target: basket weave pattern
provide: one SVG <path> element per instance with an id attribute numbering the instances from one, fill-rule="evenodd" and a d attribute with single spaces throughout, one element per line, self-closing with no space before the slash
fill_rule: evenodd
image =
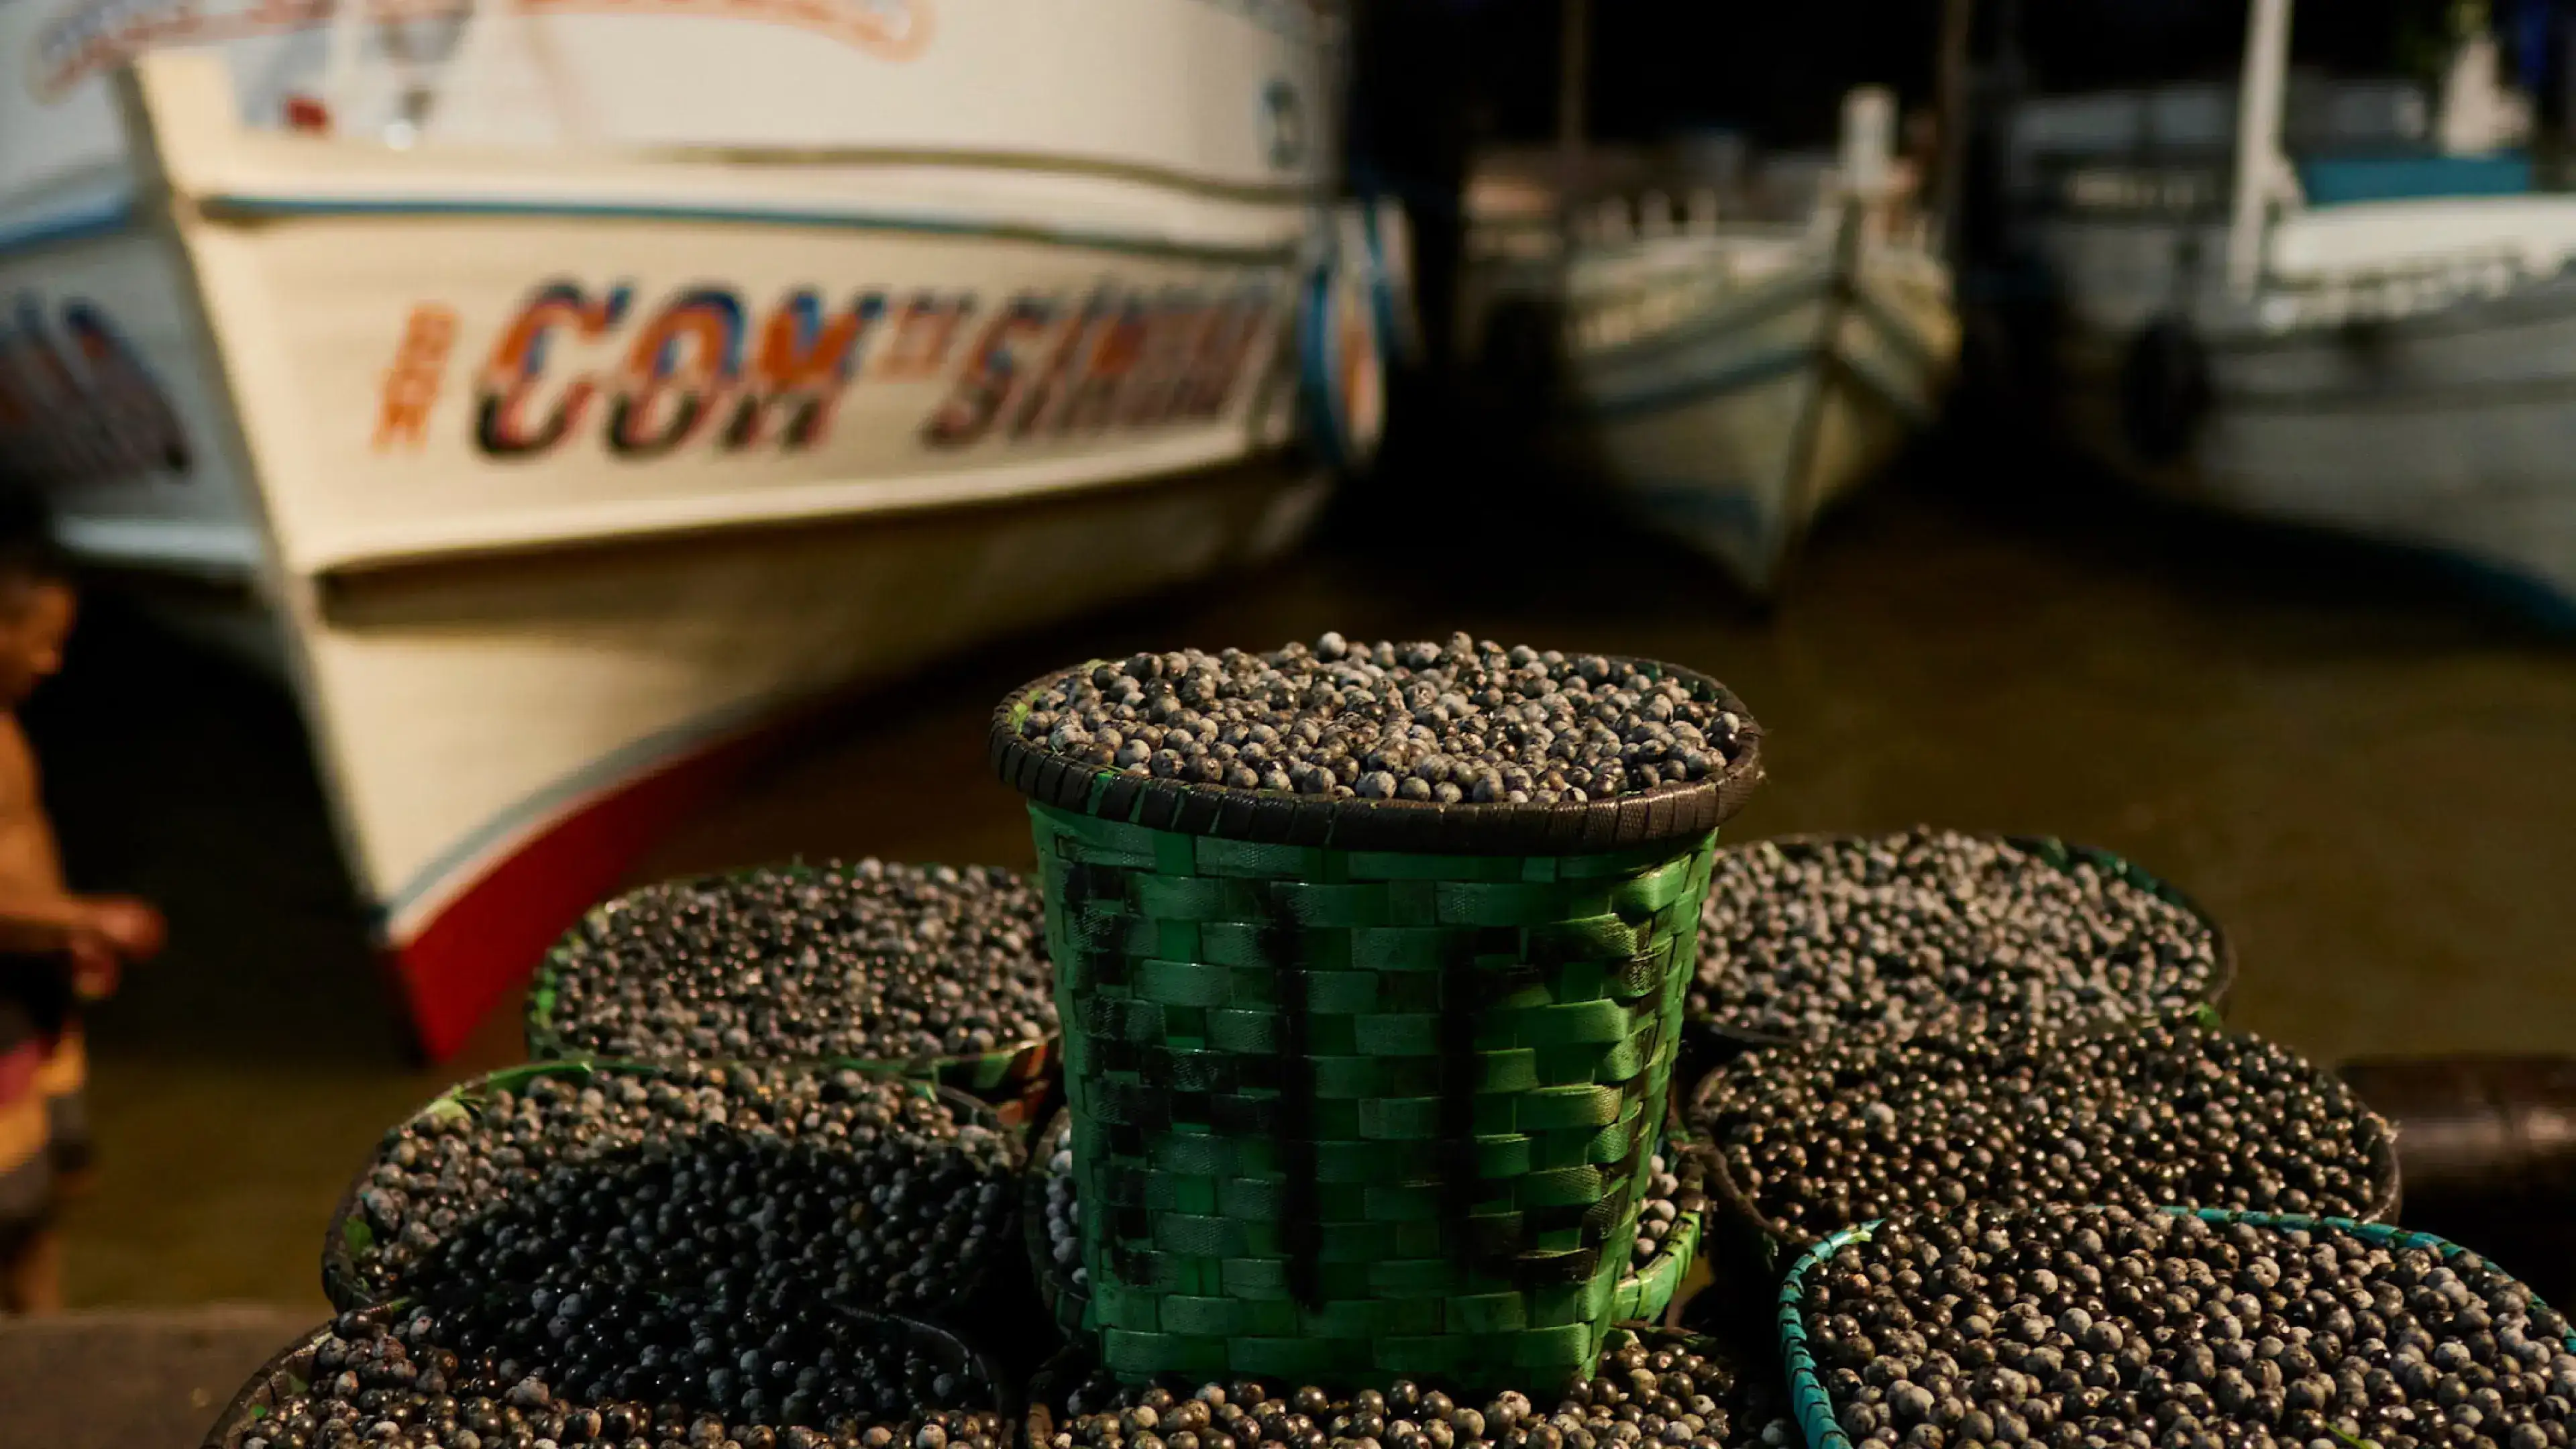
<path id="1" fill-rule="evenodd" d="M 1113 1372 L 1477 1379 L 1576 1373 L 1593 1359 L 1610 1324 L 1665 1098 L 1715 836 L 1571 856 L 1425 855 L 1232 840 L 1156 829 L 1033 803 L 1084 1212 L 1084 1249 L 1103 1361 Z"/>

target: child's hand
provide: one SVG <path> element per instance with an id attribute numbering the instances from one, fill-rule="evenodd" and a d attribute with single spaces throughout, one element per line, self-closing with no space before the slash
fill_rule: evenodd
<path id="1" fill-rule="evenodd" d="M 114 994 L 120 981 L 122 964 L 116 951 L 101 936 L 85 934 L 73 939 L 68 950 L 73 988 L 80 1000 L 87 1002 L 101 1001 Z"/>
<path id="2" fill-rule="evenodd" d="M 89 933 L 115 957 L 127 961 L 143 961 L 157 954 L 166 940 L 166 928 L 160 913 L 148 903 L 132 897 L 92 897 L 89 915 Z"/>
<path id="3" fill-rule="evenodd" d="M 124 962 L 144 960 L 160 951 L 167 933 L 161 916 L 151 905 L 137 899 L 122 897 L 89 898 L 82 930 L 75 932 L 68 945 L 75 991 L 85 1000 L 101 1000 L 115 992 Z"/>

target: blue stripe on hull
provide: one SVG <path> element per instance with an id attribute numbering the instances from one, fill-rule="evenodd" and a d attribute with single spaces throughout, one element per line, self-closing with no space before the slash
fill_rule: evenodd
<path id="1" fill-rule="evenodd" d="M 1240 244 L 1193 243 L 1140 234 L 1031 224 L 1025 225 L 913 214 L 656 203 L 598 202 L 466 197 L 391 197 L 359 198 L 226 194 L 207 197 L 203 206 L 211 217 L 248 220 L 344 217 L 527 217 L 761 225 L 1025 241 L 1124 254 L 1211 260 L 1279 262 L 1295 255 L 1296 243 Z"/>
<path id="2" fill-rule="evenodd" d="M 1758 546 L 1765 540 L 1767 516 L 1755 487 L 1738 482 L 1652 478 L 1623 481 L 1621 486 L 1662 519 L 1680 527 L 1711 530 L 1715 534 Z"/>
<path id="3" fill-rule="evenodd" d="M 1649 524 L 1698 548 L 1721 564 L 1745 590 L 1757 596 L 1768 596 L 1774 582 L 1772 573 L 1779 554 L 1780 521 L 1767 509 L 1758 488 L 1743 481 L 1649 477 L 1622 480 L 1619 487 Z"/>
<path id="4" fill-rule="evenodd" d="M 1814 364 L 1820 355 L 1813 346 L 1797 346 L 1759 354 L 1710 372 L 1605 398 L 1585 400 L 1580 411 L 1594 418 L 1617 419 L 1670 410 L 1772 382 Z"/>
<path id="5" fill-rule="evenodd" d="M 108 199 L 65 210 L 36 220 L 0 227 L 0 257 L 43 248 L 95 240 L 119 234 L 134 226 L 137 218 L 132 196 L 121 193 Z"/>

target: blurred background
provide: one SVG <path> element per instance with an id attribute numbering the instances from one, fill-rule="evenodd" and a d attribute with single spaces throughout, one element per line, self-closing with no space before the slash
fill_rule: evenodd
<path id="1" fill-rule="evenodd" d="M 1811 0 L 1807 4 L 1555 3 L 1369 0 L 1324 44 L 1315 6 L 1133 0 L 1038 70 L 986 58 L 830 111 L 821 71 L 638 109 L 617 96 L 621 17 L 560 6 L 551 76 L 596 102 L 529 155 L 631 144 L 643 169 L 551 172 L 510 149 L 508 85 L 420 99 L 469 46 L 341 33 L 327 14 L 251 58 L 222 35 L 151 60 L 232 55 L 237 111 L 190 144 L 207 77 L 183 65 L 85 74 L 102 122 L 9 121 L 0 297 L 13 300 L 0 464 L 48 490 L 91 576 L 67 668 L 23 709 L 72 883 L 159 902 L 172 944 L 89 1019 L 98 1181 L 66 1216 L 74 1306 L 273 1305 L 315 1319 L 318 1228 L 383 1127 L 457 1077 L 520 1059 L 518 982 L 581 902 L 639 881 L 795 856 L 1031 864 L 1025 809 L 985 760 L 993 701 L 1053 664 L 1147 648 L 1475 635 L 1676 660 L 1723 678 L 1769 729 L 1770 779 L 1730 835 L 1950 826 L 2055 834 L 2111 849 L 2184 886 L 2228 928 L 2244 963 L 2230 1019 L 2321 1058 L 2576 1050 L 2576 609 L 2576 283 L 2563 280 L 2576 7 L 2341 0 L 2286 16 L 2238 0 Z M 960 153 L 1087 152 L 1041 197 L 998 161 L 942 193 L 988 220 L 993 256 L 895 228 L 829 244 L 724 229 L 885 186 L 909 207 L 949 130 Z M 1070 432 L 1044 388 L 1108 376 L 1095 321 L 1144 317 L 1127 345 L 1165 348 L 1164 316 L 1194 318 L 1174 385 L 1213 375 L 1213 392 Z M 974 296 L 950 371 L 913 383 L 873 354 L 835 416 L 830 321 L 937 325 L 939 295 Z M 1008 42 L 951 0 L 916 57 L 889 30 L 865 63 L 933 68 Z M 1221 339 L 1274 309 L 1312 339 L 1237 385 Z M 0 0 L 0 37 L 55 64 L 80 16 Z M 157 154 L 174 201 L 94 203 L 83 177 Z M 691 199 L 570 214 L 489 199 L 622 187 Z M 1095 87 L 1174 88 L 1126 129 L 1087 121 Z M 55 353 L 88 380 L 76 437 L 43 392 Z M 153 423 L 126 376 L 158 388 L 181 446 L 116 449 Z M 742 445 L 718 417 L 746 373 L 771 385 Z M 371 172 L 279 147 L 315 138 L 402 159 Z M 564 391 L 587 346 L 620 411 Z M 432 172 L 443 116 L 481 180 Z M 99 247 L 188 257 L 157 280 Z"/>

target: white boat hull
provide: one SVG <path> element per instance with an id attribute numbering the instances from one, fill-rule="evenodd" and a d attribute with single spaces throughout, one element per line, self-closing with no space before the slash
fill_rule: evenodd
<path id="1" fill-rule="evenodd" d="M 1330 487 L 1300 434 L 1300 315 L 1343 317 L 1320 356 L 1349 386 L 1376 381 L 1362 306 L 1310 307 L 1310 278 L 1332 258 L 1319 161 L 1246 146 L 1292 78 L 1321 146 L 1325 89 L 1313 27 L 1185 0 L 1119 0 L 1114 20 L 1167 45 L 1181 20 L 1233 70 L 1273 78 L 1247 94 L 1241 123 L 1181 137 L 1167 166 L 1105 167 L 1038 156 L 814 154 L 769 158 L 424 147 L 405 152 L 246 128 L 220 55 L 151 54 L 121 84 L 157 190 L 120 210 L 0 202 L 0 297 L 26 299 L 14 346 L 0 352 L 0 471 L 25 472 L 54 494 L 68 541 L 103 563 L 219 581 L 249 603 L 218 630 L 281 667 L 303 704 L 350 871 L 380 920 L 404 1008 L 429 1055 L 451 1052 L 556 934 L 732 766 L 814 704 L 980 640 L 1279 553 L 1303 534 Z M 964 57 L 928 56 L 966 78 L 1028 48 L 960 25 Z M 1284 166 L 1261 185 L 1191 175 Z M 1336 393 L 1342 414 L 1374 427 L 1373 402 Z M 1119 140 L 1143 148 L 1164 131 L 1130 125 Z"/>
<path id="2" fill-rule="evenodd" d="M 2061 350 L 2074 434 L 2132 478 L 2204 505 L 2449 555 L 2576 605 L 2576 481 L 2565 461 L 2576 454 L 2576 277 L 2503 285 L 2391 317 L 2362 317 L 2343 325 L 2292 325 L 2275 331 L 2215 321 L 2200 338 L 2207 371 L 2207 405 L 2184 455 L 2165 461 L 2140 456 L 2124 417 L 2120 373 L 2130 335 L 2084 330 L 2067 339 Z"/>
<path id="3" fill-rule="evenodd" d="M 2459 158 L 2465 173 L 2420 169 L 2369 198 L 2316 206 L 2291 196 L 2252 235 L 2253 277 L 2231 280 L 2225 170 L 2213 160 L 2230 138 L 2232 107 L 2218 91 L 2175 91 L 2032 101 L 2015 113 L 2011 187 L 2023 214 L 2016 227 L 2047 273 L 2062 324 L 2053 353 L 2066 427 L 2076 440 L 2131 479 L 2210 506 L 2456 557 L 2576 604 L 2576 475 L 2567 470 L 2576 428 L 2576 205 L 2560 194 L 2445 194 L 2450 183 L 2485 185 L 2478 158 Z M 2309 92 L 2306 134 L 2322 151 L 2384 152 L 2405 141 L 2386 125 L 2421 98 L 2392 82 Z M 2185 338 L 2127 377 L 2149 327 Z"/>
<path id="4" fill-rule="evenodd" d="M 920 668 L 965 646 L 1163 587 L 1260 562 L 1299 538 L 1327 493 L 1328 481 L 1283 456 L 987 512 L 950 510 L 731 531 L 664 543 L 610 543 L 537 558 L 431 564 L 354 579 L 319 596 L 307 625 L 315 699 L 326 710 L 355 852 L 363 852 L 412 1015 L 429 1042 L 455 1041 L 534 958 L 494 943 L 541 944 L 614 884 L 633 855 L 811 705 Z"/>
<path id="5" fill-rule="evenodd" d="M 1710 288 L 1707 309 L 1640 339 L 1588 346 L 1582 278 L 1578 271 L 1572 372 L 1580 445 L 1611 485 L 1632 499 L 1646 519 L 1714 557 L 1752 594 L 1770 596 L 1793 549 L 1820 513 L 1886 464 L 1937 411 L 1955 365 L 1959 333 L 1946 290 L 1916 256 L 1836 261 L 1829 245 L 1815 245 L 1795 266 L 1745 285 Z"/>

